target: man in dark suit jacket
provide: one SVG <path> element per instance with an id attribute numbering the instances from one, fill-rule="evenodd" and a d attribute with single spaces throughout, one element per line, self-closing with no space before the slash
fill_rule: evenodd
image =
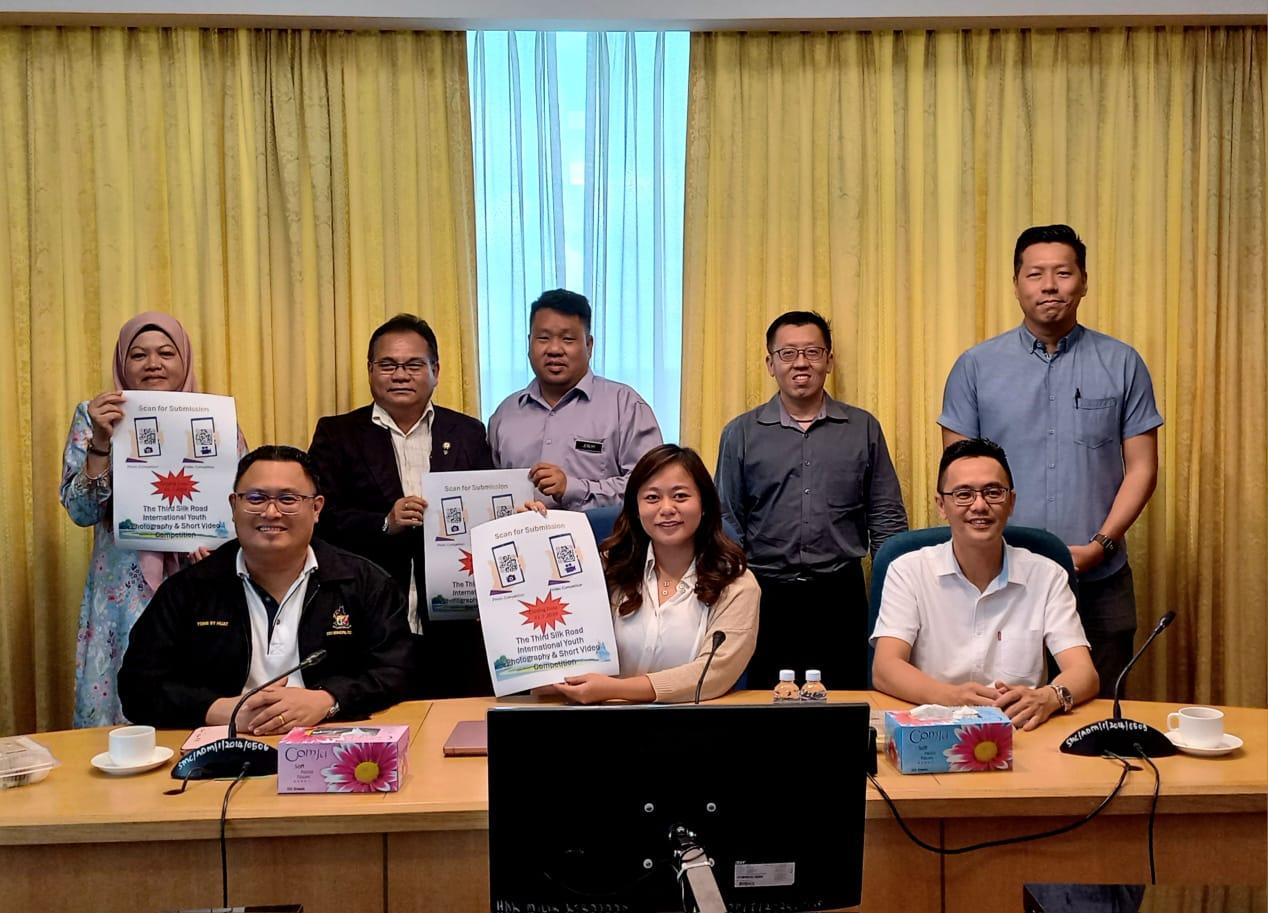
<path id="1" fill-rule="evenodd" d="M 369 380 L 374 403 L 350 412 L 319 419 L 309 450 L 325 485 L 326 504 L 317 530 L 321 538 L 375 561 L 389 573 L 408 597 L 410 627 L 414 633 L 420 679 L 414 696 L 433 698 L 492 694 L 478 619 L 441 621 L 428 618 L 424 566 L 423 512 L 427 505 L 420 495 L 423 472 L 494 469 L 485 428 L 479 420 L 431 403 L 440 368 L 436 338 L 428 323 L 414 315 L 400 314 L 386 322 L 372 333 L 368 355 Z"/>

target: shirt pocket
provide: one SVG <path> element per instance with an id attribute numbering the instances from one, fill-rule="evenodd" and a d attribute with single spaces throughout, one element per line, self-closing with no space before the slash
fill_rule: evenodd
<path id="1" fill-rule="evenodd" d="M 1043 683 L 1044 677 L 1043 632 L 1037 629 L 1008 632 L 999 642 L 997 654 L 997 666 L 1000 678 L 1009 684 L 1028 684 L 1035 687 Z"/>
<path id="2" fill-rule="evenodd" d="M 828 471 L 824 486 L 824 499 L 833 517 L 859 513 L 864 507 L 864 473 L 855 468 L 835 468 Z"/>
<path id="3" fill-rule="evenodd" d="M 1076 401 L 1074 428 L 1074 443 L 1093 449 L 1098 448 L 1116 439 L 1119 432 L 1119 420 L 1118 399 L 1114 397 L 1106 398 L 1081 398 Z"/>

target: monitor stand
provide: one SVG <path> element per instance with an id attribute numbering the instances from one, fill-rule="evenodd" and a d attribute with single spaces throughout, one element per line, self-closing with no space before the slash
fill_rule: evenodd
<path id="1" fill-rule="evenodd" d="M 712 863 L 704 849 L 696 841 L 696 835 L 678 823 L 671 828 L 670 839 L 675 846 L 674 855 L 679 864 L 679 879 L 686 875 L 699 913 L 727 913 L 712 871 Z"/>

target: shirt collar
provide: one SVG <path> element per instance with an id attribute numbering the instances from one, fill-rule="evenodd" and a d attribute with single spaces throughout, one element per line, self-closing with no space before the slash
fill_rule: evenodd
<path id="1" fill-rule="evenodd" d="M 539 380 L 535 377 L 519 395 L 519 402 L 522 406 L 531 399 L 548 409 L 557 407 L 575 395 L 590 400 L 593 396 L 593 392 L 596 376 L 593 371 L 588 369 L 586 373 L 580 381 L 560 398 L 553 407 L 546 403 L 543 396 Z"/>
<path id="2" fill-rule="evenodd" d="M 646 553 L 645 562 L 645 582 L 651 587 L 657 587 L 657 582 L 655 576 L 655 557 L 653 545 L 649 542 Z M 695 558 L 680 581 L 680 588 L 685 585 L 694 591 L 697 578 Z"/>
<path id="3" fill-rule="evenodd" d="M 801 430 L 800 426 L 791 417 L 787 411 L 780 396 L 777 394 L 757 409 L 756 418 L 758 423 L 766 425 L 783 425 Z M 821 407 L 814 421 L 825 420 L 849 422 L 849 408 L 846 404 L 836 400 L 825 393 Z"/>
<path id="4" fill-rule="evenodd" d="M 305 563 L 296 579 L 297 581 L 313 573 L 319 568 L 315 554 L 311 545 L 307 547 Z M 235 568 L 237 576 L 245 582 L 251 582 L 250 574 L 245 562 L 244 550 L 239 548 L 235 557 Z"/>
<path id="5" fill-rule="evenodd" d="M 1050 354 L 1046 351 L 1046 346 L 1032 334 L 1023 322 L 1019 327 L 1019 340 L 1026 354 L 1036 352 L 1047 359 L 1068 351 L 1076 344 L 1083 334 L 1084 328 L 1078 324 L 1067 334 L 1058 341 L 1057 352 Z"/>
<path id="6" fill-rule="evenodd" d="M 425 423 L 427 429 L 430 430 L 434 416 L 434 404 L 429 400 L 423 413 L 415 424 L 409 429 L 403 432 L 391 417 L 387 411 L 377 403 L 373 404 L 370 421 L 394 434 L 400 434 L 406 437 L 410 437 Z"/>
<path id="7" fill-rule="evenodd" d="M 948 541 L 937 547 L 941 550 L 935 561 L 936 572 L 938 576 L 957 576 L 967 581 L 954 554 L 952 540 Z M 981 594 L 986 595 L 1003 589 L 1010 584 L 1024 585 L 1021 580 L 1011 580 L 1010 575 L 1010 561 L 1009 548 L 1005 542 L 1000 572 Z"/>

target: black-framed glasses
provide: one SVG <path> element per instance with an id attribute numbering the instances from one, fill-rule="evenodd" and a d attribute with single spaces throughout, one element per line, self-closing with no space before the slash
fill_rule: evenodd
<path id="1" fill-rule="evenodd" d="M 269 503 L 274 503 L 281 514 L 292 515 L 298 513 L 304 502 L 314 500 L 319 495 L 303 495 L 292 492 L 283 492 L 274 496 L 260 490 L 250 490 L 243 492 L 234 492 L 235 498 L 239 501 L 246 512 L 254 514 L 264 513 Z"/>
<path id="2" fill-rule="evenodd" d="M 399 370 L 403 370 L 410 376 L 420 376 L 431 363 L 422 359 L 414 359 L 404 362 L 399 362 L 392 359 L 383 359 L 370 362 L 372 369 L 384 376 L 392 376 Z"/>
<path id="3" fill-rule="evenodd" d="M 937 492 L 944 497 L 949 497 L 956 506 L 965 507 L 972 505 L 980 494 L 988 504 L 1000 504 L 1006 501 L 1012 489 L 1004 486 L 996 485 L 988 485 L 981 488 L 976 488 L 969 486 L 960 486 L 948 491 Z"/>
<path id="4" fill-rule="evenodd" d="M 805 356 L 806 360 L 812 363 L 822 362 L 828 354 L 828 349 L 823 346 L 812 346 L 800 347 L 789 346 L 771 350 L 771 354 L 775 356 L 782 362 L 787 364 L 795 362 L 799 355 Z"/>

